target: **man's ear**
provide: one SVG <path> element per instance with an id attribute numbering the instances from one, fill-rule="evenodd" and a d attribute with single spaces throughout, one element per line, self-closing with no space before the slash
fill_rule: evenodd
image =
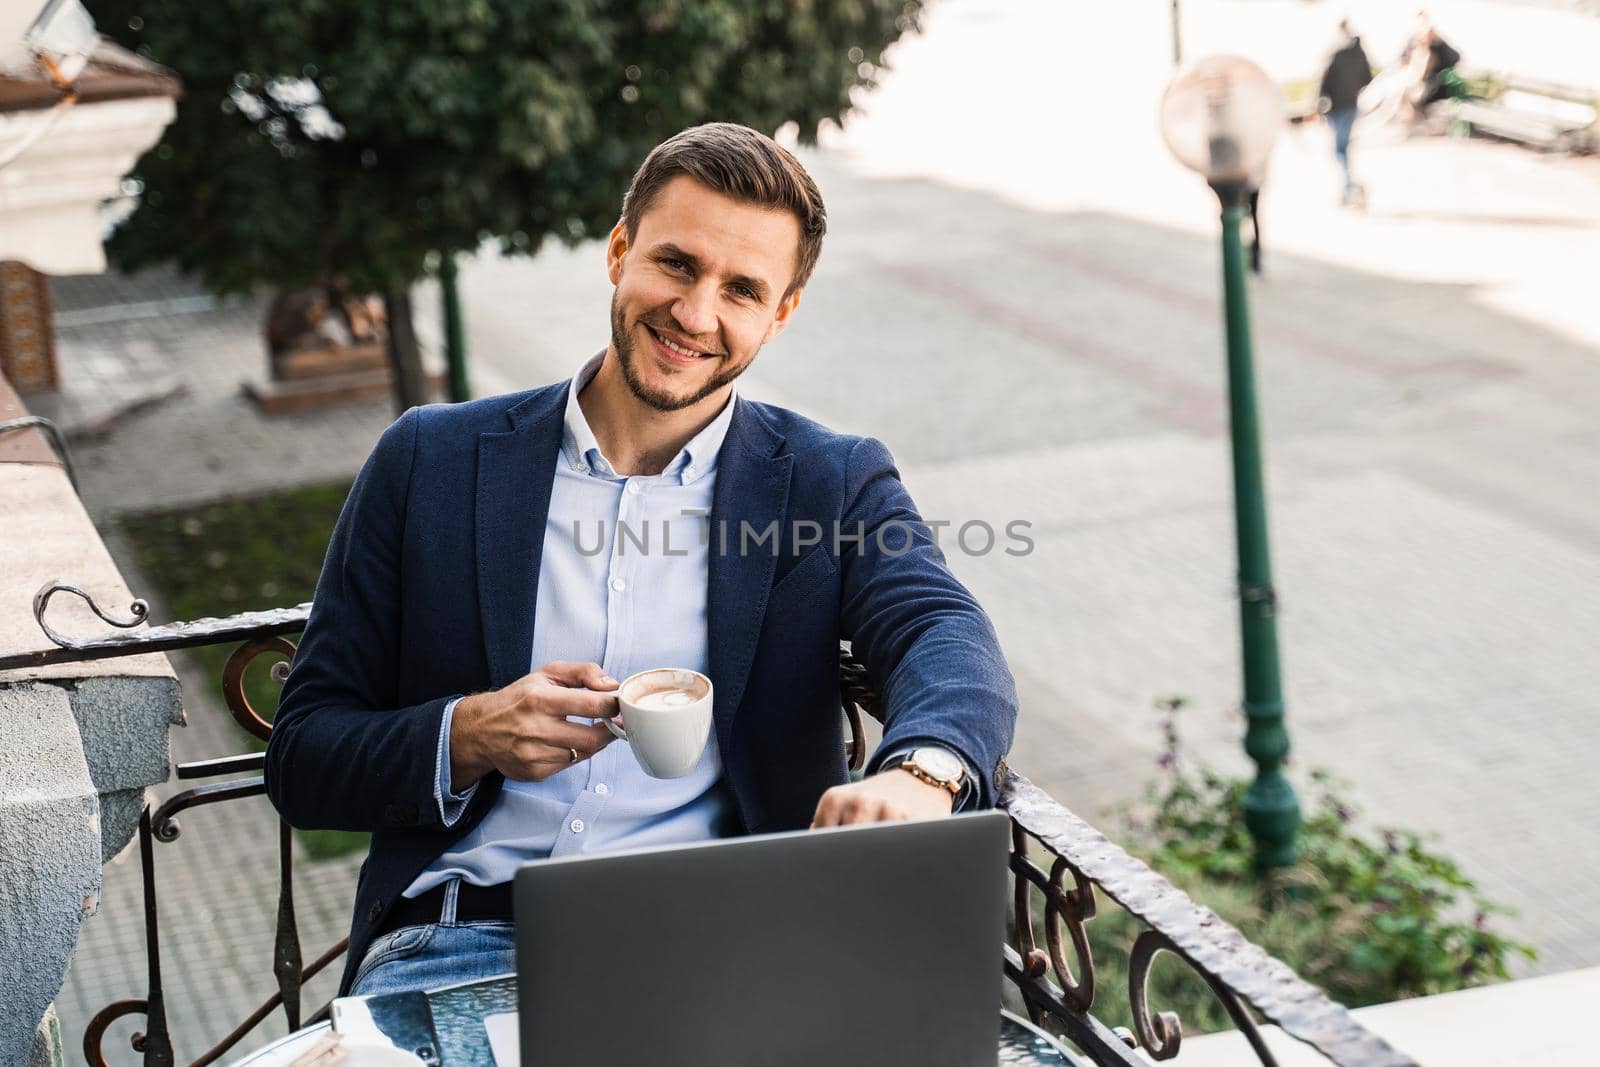
<path id="1" fill-rule="evenodd" d="M 620 219 L 610 233 L 606 247 L 607 270 L 610 281 L 614 286 L 619 283 L 622 270 L 622 263 L 629 246 L 625 222 Z"/>
<path id="2" fill-rule="evenodd" d="M 773 322 L 766 333 L 762 343 L 768 343 L 786 328 L 800 304 L 804 289 L 797 289 L 780 301 Z"/>

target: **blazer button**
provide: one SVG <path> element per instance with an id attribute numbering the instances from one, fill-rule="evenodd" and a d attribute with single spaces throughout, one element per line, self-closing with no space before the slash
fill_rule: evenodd
<path id="1" fill-rule="evenodd" d="M 383 912 L 383 906 L 381 900 L 375 901 L 368 911 L 369 921 L 375 922 L 379 919 Z"/>

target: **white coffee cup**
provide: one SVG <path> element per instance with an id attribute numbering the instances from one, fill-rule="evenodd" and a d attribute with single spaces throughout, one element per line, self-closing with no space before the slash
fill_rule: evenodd
<path id="1" fill-rule="evenodd" d="M 651 776 L 663 780 L 685 776 L 696 766 L 708 741 L 713 709 L 713 687 L 709 678 L 695 671 L 678 668 L 658 668 L 635 673 L 622 682 L 616 693 L 625 727 L 610 719 L 603 720 L 607 728 L 617 737 L 629 743 L 640 766 Z"/>

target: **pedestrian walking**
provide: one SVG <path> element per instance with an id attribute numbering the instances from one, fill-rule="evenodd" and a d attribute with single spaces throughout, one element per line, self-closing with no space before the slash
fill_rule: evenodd
<path id="1" fill-rule="evenodd" d="M 1365 189 L 1353 176 L 1349 158 L 1349 151 L 1353 128 L 1358 114 L 1358 98 L 1361 92 L 1373 79 L 1371 64 L 1348 20 L 1340 20 L 1341 43 L 1334 51 L 1322 75 L 1319 91 L 1319 106 L 1334 134 L 1334 153 L 1343 176 L 1343 202 L 1346 206 L 1365 203 Z"/>
<path id="2" fill-rule="evenodd" d="M 1259 184 L 1250 190 L 1247 201 L 1252 230 L 1252 237 L 1249 251 L 1251 272 L 1259 276 L 1262 272 L 1262 243 L 1259 216 L 1260 188 Z"/>
<path id="3" fill-rule="evenodd" d="M 1425 11 L 1418 11 L 1418 29 L 1412 45 L 1419 57 L 1420 75 L 1415 106 L 1416 117 L 1420 119 L 1431 104 L 1440 100 L 1464 95 L 1465 89 L 1456 68 L 1461 59 L 1461 54 L 1440 36 L 1431 19 Z"/>

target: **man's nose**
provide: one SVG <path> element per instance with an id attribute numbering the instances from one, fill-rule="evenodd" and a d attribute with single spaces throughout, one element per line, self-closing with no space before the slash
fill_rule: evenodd
<path id="1" fill-rule="evenodd" d="M 714 288 L 708 284 L 697 284 L 679 297 L 672 310 L 675 318 L 685 333 L 695 336 L 713 333 L 716 327 L 716 318 L 714 306 Z"/>

